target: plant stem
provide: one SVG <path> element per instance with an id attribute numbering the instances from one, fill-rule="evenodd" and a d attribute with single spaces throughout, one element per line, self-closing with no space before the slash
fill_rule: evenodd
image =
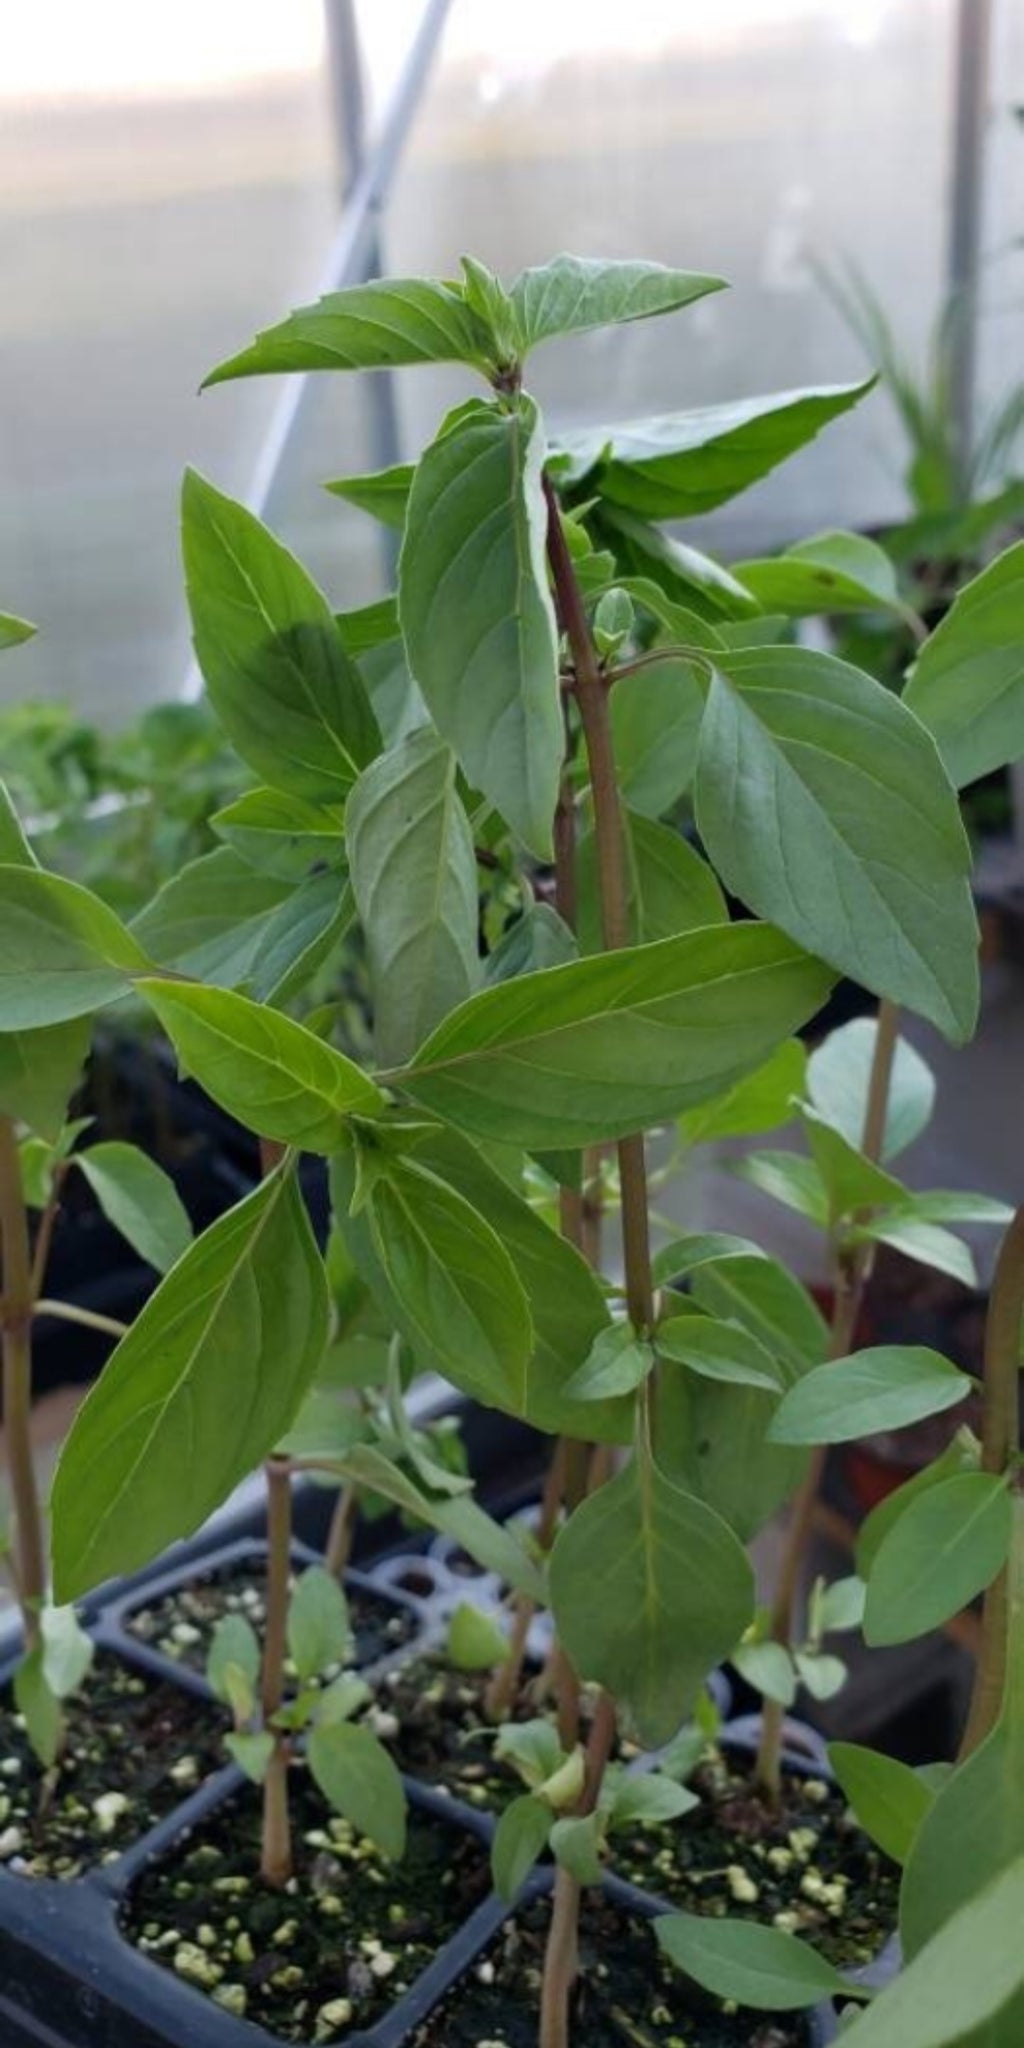
<path id="1" fill-rule="evenodd" d="M 34 1317 L 47 1316 L 67 1321 L 120 1338 L 126 1335 L 130 1326 L 119 1320 L 74 1304 L 54 1299 L 42 1298 L 35 1301 L 32 1311 Z"/>
<path id="2" fill-rule="evenodd" d="M 267 1530 L 268 1550 L 266 1615 L 261 1690 L 263 1722 L 268 1730 L 283 1700 L 290 1565 L 291 1521 L 291 1476 L 288 1458 L 273 1455 L 265 1464 L 268 1500 Z M 287 1789 L 289 1749 L 285 1735 L 274 1731 L 274 1749 L 264 1781 L 261 1874 L 265 1882 L 280 1887 L 292 1876 L 292 1854 Z"/>
<path id="3" fill-rule="evenodd" d="M 350 1558 L 359 1503 L 357 1488 L 349 1481 L 339 1491 L 333 1511 L 324 1552 L 324 1564 L 326 1569 L 340 1579 L 347 1568 Z"/>
<path id="4" fill-rule="evenodd" d="M 792 1642 L 795 1609 L 822 1488 L 827 1452 L 822 1446 L 812 1452 L 807 1471 L 793 1503 L 771 1613 L 771 1639 L 789 1650 Z M 885 1000 L 880 1003 L 866 1103 L 861 1150 L 875 1164 L 881 1156 L 899 1025 L 899 1007 Z M 834 1299 L 828 1356 L 832 1360 L 845 1356 L 853 1340 L 865 1287 L 870 1276 L 874 1247 L 865 1243 L 849 1257 L 837 1257 L 834 1281 Z M 755 1769 L 755 1783 L 772 1803 L 777 1803 L 781 1792 L 781 1756 L 785 1710 L 779 1702 L 765 1699 L 762 1711 L 762 1729 Z"/>
<path id="5" fill-rule="evenodd" d="M 559 1864 L 556 1874 L 552 1917 L 546 1951 L 542 1985 L 539 2048 L 569 2048 L 569 2003 L 578 1972 L 578 1928 L 581 1887 L 577 1879 Z M 600 1693 L 587 1745 L 584 1789 L 575 1813 L 584 1818 L 595 1809 L 615 1734 L 616 1720 L 614 1702 L 606 1692 Z"/>
<path id="6" fill-rule="evenodd" d="M 0 1244 L 3 1262 L 2 1367 L 5 1439 L 15 1524 L 16 1575 L 26 1649 L 31 1651 L 39 1641 L 39 1615 L 46 1593 L 45 1552 L 31 1440 L 32 1359 L 31 1346 L 32 1291 L 30 1247 L 18 1144 L 12 1121 L 0 1116 Z"/>
<path id="7" fill-rule="evenodd" d="M 997 1475 L 1014 1471 L 1019 1453 L 1019 1379 L 1021 1327 L 1024 1314 L 1024 1208 L 1018 1209 L 1006 1232 L 997 1261 L 989 1303 L 985 1343 L 982 1452 L 982 1470 Z M 961 1761 L 971 1754 L 992 1730 L 1001 1713 L 1006 1679 L 1009 1618 L 1009 1570 L 1006 1566 L 985 1593 L 980 1648 L 968 1720 L 960 1751 Z"/>

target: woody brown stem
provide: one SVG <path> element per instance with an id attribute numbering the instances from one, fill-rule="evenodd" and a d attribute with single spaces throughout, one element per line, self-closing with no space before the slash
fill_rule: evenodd
<path id="1" fill-rule="evenodd" d="M 1015 1473 L 1019 1455 L 1019 1384 L 1021 1329 L 1024 1316 L 1024 1208 L 1019 1208 L 1005 1234 L 995 1270 L 986 1323 L 982 1449 L 982 1470 L 993 1475 Z M 1009 1626 L 1009 1569 L 1005 1566 L 985 1594 L 980 1647 L 968 1720 L 961 1747 L 961 1760 L 971 1754 L 994 1728 L 1002 1709 L 1006 1681 Z"/>
<path id="2" fill-rule="evenodd" d="M 39 1642 L 40 1612 L 46 1593 L 45 1551 L 31 1439 L 32 1360 L 31 1331 L 33 1296 L 29 1238 L 18 1144 L 12 1120 L 0 1116 L 0 1248 L 2 1252 L 2 1367 L 5 1442 L 15 1525 L 15 1573 L 27 1651 Z"/>

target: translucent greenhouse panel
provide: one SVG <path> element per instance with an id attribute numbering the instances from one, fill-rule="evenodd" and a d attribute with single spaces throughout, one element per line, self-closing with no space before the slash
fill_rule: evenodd
<path id="1" fill-rule="evenodd" d="M 204 370 L 315 284 L 336 221 L 337 174 L 324 63 L 322 0 L 258 7 L 247 0 L 175 0 L 174 6 L 139 6 L 132 0 L 37 0 L 5 10 L 0 97 L 0 542 L 2 602 L 38 621 L 40 638 L 3 666 L 0 701 L 47 695 L 70 700 L 90 716 L 119 717 L 178 688 L 189 653 L 178 562 L 177 491 L 183 464 L 193 461 L 229 490 L 245 493 L 277 393 L 260 382 L 196 399 Z"/>
<path id="2" fill-rule="evenodd" d="M 467 248 L 505 274 L 565 247 L 585 253 L 638 254 L 727 275 L 735 289 L 677 317 L 547 348 L 532 374 L 540 396 L 563 427 L 665 410 L 768 389 L 857 377 L 866 361 L 809 271 L 807 255 L 855 257 L 896 317 L 909 352 L 921 347 L 942 289 L 951 119 L 953 0 L 717 0 L 713 8 L 671 7 L 662 0 L 525 0 L 512 11 L 495 0 L 476 0 L 452 11 L 443 51 L 387 214 L 386 251 L 389 266 L 448 272 Z M 887 405 L 876 397 L 858 419 L 841 423 L 777 477 L 706 523 L 720 546 L 750 552 L 826 524 L 871 524 L 900 510 L 899 460 Z M 423 442 L 459 381 L 439 372 L 402 391 L 403 425 L 411 449 Z"/>

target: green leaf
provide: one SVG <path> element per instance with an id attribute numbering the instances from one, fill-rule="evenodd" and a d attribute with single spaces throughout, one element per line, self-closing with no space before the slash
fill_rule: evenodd
<path id="1" fill-rule="evenodd" d="M 146 954 L 119 918 L 88 890 L 75 883 L 29 866 L 0 866 L 0 1033 L 28 1031 L 78 1018 L 130 992 L 134 976 L 150 967 Z"/>
<path id="2" fill-rule="evenodd" d="M 366 1208 L 374 1249 L 392 1295 L 399 1326 L 417 1354 L 433 1361 L 462 1391 L 491 1404 L 522 1412 L 534 1340 L 527 1296 L 499 1236 L 465 1198 L 416 1161 L 389 1161 L 372 1186 Z"/>
<path id="3" fill-rule="evenodd" d="M 1024 1857 L 1019 1857 L 992 1882 L 974 1896 L 910 1962 L 843 2039 L 852 2048 L 958 2048 L 1016 2048 L 1024 2015 L 1018 1994 L 1024 1975 L 1024 1953 L 1018 1936 L 1024 1904 Z M 979 2032 L 986 2022 L 995 2022 L 991 2031 Z"/>
<path id="4" fill-rule="evenodd" d="M 667 313 L 727 287 L 721 278 L 668 268 L 660 263 L 590 258 L 561 254 L 544 264 L 522 271 L 509 288 L 508 296 L 513 309 L 519 346 L 524 353 L 546 338 L 585 332 L 593 329 Z"/>
<path id="5" fill-rule="evenodd" d="M 392 529 L 399 531 L 403 530 L 415 468 L 415 464 L 398 464 L 382 471 L 328 481 L 325 486 L 330 493 L 350 503 Z"/>
<path id="6" fill-rule="evenodd" d="M 234 849 L 224 846 L 189 863 L 167 882 L 133 922 L 132 932 L 161 968 L 179 971 L 215 985 L 236 986 L 248 979 L 274 911 L 294 899 L 294 891 L 283 879 L 253 870 Z"/>
<path id="7" fill-rule="evenodd" d="M 139 987 L 175 1044 L 182 1071 L 194 1075 L 217 1103 L 259 1135 L 310 1150 L 329 1154 L 344 1140 L 351 1114 L 379 1115 L 385 1100 L 373 1082 L 349 1059 L 292 1019 L 231 991 L 172 982 L 144 980 Z"/>
<path id="8" fill-rule="evenodd" d="M 797 1688 L 797 1678 L 791 1655 L 782 1645 L 771 1641 L 743 1642 L 734 1649 L 730 1661 L 743 1678 L 761 1694 L 788 1709 L 794 1704 Z"/>
<path id="9" fill-rule="evenodd" d="M 74 1599 L 107 1577 L 133 1570 L 197 1527 L 271 1450 L 288 1427 L 319 1364 L 327 1337 L 328 1301 L 324 1271 L 293 1175 L 278 1171 L 197 1238 L 144 1306 L 77 1414 L 59 1460 L 52 1498 L 55 1591 L 60 1600 Z"/>
<path id="10" fill-rule="evenodd" d="M 351 888 L 336 874 L 329 872 L 310 875 L 271 912 L 253 952 L 247 980 L 248 990 L 256 1001 L 282 1007 L 305 989 L 354 921 L 355 906 Z"/>
<path id="11" fill-rule="evenodd" d="M 250 1733 L 237 1731 L 224 1736 L 225 1746 L 234 1761 L 252 1783 L 261 1784 L 265 1777 L 274 1752 L 275 1742 L 271 1733 Z"/>
<path id="12" fill-rule="evenodd" d="M 734 566 L 734 571 L 767 612 L 779 612 L 794 617 L 881 610 L 905 617 L 909 613 L 899 594 L 894 568 L 883 548 L 863 535 L 830 530 L 789 548 L 777 557 L 744 561 Z"/>
<path id="13" fill-rule="evenodd" d="M 623 1771 L 612 1783 L 608 1814 L 609 1827 L 612 1831 L 633 1826 L 660 1826 L 693 1810 L 700 1804 L 699 1796 L 661 1770 L 630 1775 Z M 606 1786 L 610 1773 L 606 1773 Z"/>
<path id="14" fill-rule="evenodd" d="M 285 881 L 299 882 L 316 866 L 337 866 L 344 861 L 345 845 L 341 813 L 267 786 L 248 791 L 210 818 L 211 827 L 251 867 Z"/>
<path id="15" fill-rule="evenodd" d="M 986 1224 L 1004 1228 L 1012 1219 L 1013 1211 L 1009 1204 L 972 1191 L 935 1190 L 906 1194 L 900 1205 L 900 1213 L 925 1222 Z"/>
<path id="16" fill-rule="evenodd" d="M 772 919 L 808 949 L 877 993 L 919 1011 L 956 1043 L 970 1037 L 977 1010 L 977 929 L 969 886 L 970 855 L 957 804 L 928 735 L 893 694 L 869 677 L 830 656 L 800 648 L 757 648 L 718 656 L 700 735 L 695 814 L 710 857 L 728 888 L 761 916 Z"/>
<path id="17" fill-rule="evenodd" d="M 23 1657 L 14 1674 L 14 1701 L 17 1711 L 24 1717 L 26 1729 L 33 1752 L 46 1770 L 55 1763 L 59 1750 L 63 1726 L 60 1703 L 45 1675 L 43 1647 L 38 1644 Z"/>
<path id="18" fill-rule="evenodd" d="M 391 1079 L 421 1105 L 475 1134 L 535 1149 L 577 1147 L 644 1128 L 726 1088 L 763 1062 L 772 1048 L 818 1008 L 829 986 L 829 973 L 766 925 L 740 924 L 702 929 L 651 945 L 579 961 L 479 992 L 443 1023 L 420 1050 L 413 1065 Z"/>
<path id="19" fill-rule="evenodd" d="M 764 1150 L 747 1154 L 730 1163 L 730 1171 L 784 1205 L 807 1217 L 818 1226 L 825 1227 L 828 1221 L 829 1209 L 828 1196 L 816 1163 L 798 1153 L 781 1150 Z"/>
<path id="20" fill-rule="evenodd" d="M 40 1623 L 42 1642 L 42 1669 L 47 1684 L 58 1701 L 68 1697 L 76 1692 L 93 1664 L 95 1653 L 94 1643 L 81 1624 L 73 1606 L 55 1606 L 46 1602 L 41 1610 Z"/>
<path id="21" fill-rule="evenodd" d="M 0 612 L 0 650 L 21 644 L 33 636 L 38 629 L 27 621 L 14 615 Z"/>
<path id="22" fill-rule="evenodd" d="M 232 1704 L 227 1673 L 231 1670 L 242 1675 L 253 1698 L 260 1678 L 261 1664 L 260 1644 L 252 1624 L 239 1612 L 223 1614 L 215 1625 L 206 1664 L 206 1678 L 215 1695 L 226 1703 Z"/>
<path id="23" fill-rule="evenodd" d="M 726 1233 L 711 1232 L 688 1235 L 672 1241 L 657 1252 L 652 1264 L 652 1278 L 656 1286 L 662 1286 L 685 1277 L 699 1266 L 733 1256 L 767 1257 L 753 1241 Z"/>
<path id="24" fill-rule="evenodd" d="M 768 1389 L 668 1369 L 662 1373 L 658 1388 L 659 1455 L 669 1477 L 707 1504 L 747 1543 L 799 1485 L 806 1468 L 806 1454 L 765 1443 L 766 1430 L 779 1402 L 779 1383 Z M 782 1347 L 772 1343 L 767 1355 L 777 1364 L 780 1384 L 787 1385 L 803 1367 L 789 1362 Z M 701 1307 L 690 1297 L 679 1297 L 671 1321 L 704 1320 Z M 693 1274 L 693 1288 L 735 1262 L 699 1266 Z M 750 1260 L 751 1267 L 768 1261 Z"/>
<path id="25" fill-rule="evenodd" d="M 512 1762 L 524 1782 L 535 1792 L 544 1786 L 560 1772 L 566 1761 L 555 1724 L 542 1716 L 523 1722 L 507 1721 L 499 1727 L 495 1741 L 495 1754 L 498 1759 Z M 582 1778 L 578 1789 L 582 1791 Z"/>
<path id="26" fill-rule="evenodd" d="M 757 613 L 756 599 L 717 559 L 602 499 L 595 529 L 613 551 L 616 562 L 631 573 L 623 577 L 624 588 L 657 617 L 674 643 L 702 646 L 723 644 L 724 622 Z"/>
<path id="27" fill-rule="evenodd" d="M 831 1997 L 868 1997 L 872 1995 L 849 1981 L 804 1941 L 788 1933 L 747 1920 L 728 1920 L 680 1913 L 655 1920 L 655 1931 L 662 1951 L 676 1967 L 715 1996 L 768 2011 L 799 2010 Z"/>
<path id="28" fill-rule="evenodd" d="M 655 1359 L 651 1345 L 638 1338 L 629 1323 L 617 1323 L 600 1332 L 585 1361 L 570 1380 L 566 1391 L 572 1397 L 582 1400 L 597 1400 L 608 1396 L 632 1393 L 647 1377 L 654 1367 Z"/>
<path id="29" fill-rule="evenodd" d="M 807 1064 L 807 1091 L 815 1109 L 857 1149 L 863 1144 L 869 1087 L 877 1034 L 876 1018 L 857 1018 L 835 1030 L 813 1051 Z M 896 1157 L 922 1133 L 930 1120 L 937 1090 L 933 1073 L 916 1049 L 902 1035 L 897 1041 L 890 1079 L 881 1157 L 884 1162 Z"/>
<path id="30" fill-rule="evenodd" d="M 550 1845 L 557 1862 L 573 1876 L 577 1883 L 585 1887 L 600 1884 L 603 1874 L 600 1852 L 604 1828 L 604 1817 L 597 1811 L 585 1816 L 557 1819 L 550 1830 Z"/>
<path id="31" fill-rule="evenodd" d="M 505 1903 L 511 1904 L 546 1847 L 552 1824 L 551 1811 L 543 1801 L 533 1795 L 524 1795 L 510 1802 L 499 1818 L 491 1847 L 491 1866 L 495 1890 Z"/>
<path id="32" fill-rule="evenodd" d="M 598 485 L 603 499 L 657 520 L 681 519 L 705 513 L 743 491 L 816 436 L 823 426 L 852 408 L 872 389 L 874 378 L 860 384 L 783 392 L 561 436 L 558 445 L 574 458 L 573 475 L 581 478 L 600 461 Z"/>
<path id="33" fill-rule="evenodd" d="M 901 1182 L 885 1172 L 831 1125 L 806 1106 L 802 1113 L 802 1120 L 818 1172 L 826 1189 L 828 1200 L 826 1222 L 833 1226 L 843 1218 L 878 1204 L 904 1201 L 907 1193 Z"/>
<path id="34" fill-rule="evenodd" d="M 409 1058 L 430 1030 L 474 991 L 480 977 L 477 950 L 477 876 L 472 834 L 457 789 L 455 755 L 427 729 L 416 732 L 371 764 L 354 788 L 346 809 L 346 835 L 354 894 L 365 932 L 373 1003 L 375 1050 L 381 1065 L 396 1065 Z"/>
<path id="35" fill-rule="evenodd" d="M 696 1302 L 708 1311 L 737 1321 L 769 1351 L 789 1377 L 798 1377 L 825 1358 L 828 1342 L 828 1329 L 808 1290 L 775 1259 L 738 1252 L 703 1263 L 693 1276 L 693 1292 Z"/>
<path id="36" fill-rule="evenodd" d="M 712 870 L 676 830 L 636 813 L 626 815 L 627 879 L 631 943 L 653 943 L 688 930 L 728 922 L 728 910 Z M 590 831 L 580 837 L 577 848 L 578 930 L 580 951 L 587 954 L 603 951 L 595 837 Z"/>
<path id="37" fill-rule="evenodd" d="M 684 1366 L 701 1378 L 779 1393 L 782 1385 L 771 1355 L 745 1330 L 704 1314 L 673 1316 L 659 1324 L 653 1341 L 659 1357 Z"/>
<path id="38" fill-rule="evenodd" d="M 314 1565 L 303 1571 L 296 1580 L 289 1599 L 287 1622 L 288 1650 L 302 1685 L 321 1676 L 332 1666 L 343 1662 L 349 1650 L 352 1638 L 347 1601 L 337 1576 L 322 1566 Z"/>
<path id="39" fill-rule="evenodd" d="M 794 1651 L 794 1663 L 801 1683 L 816 1701 L 826 1701 L 834 1697 L 846 1682 L 847 1668 L 840 1658 L 814 1650 L 798 1650 Z"/>
<path id="40" fill-rule="evenodd" d="M 184 562 L 196 653 L 216 715 L 242 758 L 272 787 L 316 803 L 342 802 L 361 769 L 379 750 L 380 736 L 361 678 L 345 652 L 329 603 L 297 560 L 253 514 L 191 470 L 186 473 L 182 504 Z"/>
<path id="41" fill-rule="evenodd" d="M 825 1633 L 847 1631 L 862 1627 L 866 1595 L 866 1586 L 859 1576 L 852 1575 L 833 1582 L 821 1591 L 818 1606 L 820 1629 Z"/>
<path id="42" fill-rule="evenodd" d="M 622 799 L 632 812 L 655 819 L 674 805 L 691 784 L 696 767 L 700 727 L 704 710 L 704 694 L 691 665 L 677 658 L 668 657 L 616 682 L 610 697 L 610 713 L 614 751 Z"/>
<path id="43" fill-rule="evenodd" d="M 509 1643 L 506 1634 L 494 1617 L 468 1602 L 460 1602 L 451 1615 L 448 1625 L 446 1644 L 447 1659 L 456 1669 L 466 1671 L 489 1670 L 503 1663 L 509 1655 Z"/>
<path id="44" fill-rule="evenodd" d="M 40 865 L 25 834 L 6 785 L 0 780 L 0 864 L 12 866 L 20 866 L 37 869 Z"/>
<path id="45" fill-rule="evenodd" d="M 921 1494 L 950 1477 L 978 1469 L 980 1450 L 977 1441 L 965 1430 L 960 1430 L 939 1456 L 881 1501 L 863 1521 L 857 1536 L 856 1559 L 858 1574 L 866 1581 L 869 1577 L 882 1542 L 910 1504 L 918 1499 Z"/>
<path id="46" fill-rule="evenodd" d="M 917 1833 L 935 1797 L 916 1770 L 894 1758 L 867 1748 L 843 1742 L 830 1743 L 828 1754 L 834 1773 L 859 1825 L 885 1854 L 901 1865 L 906 1862 Z"/>
<path id="47" fill-rule="evenodd" d="M 603 1684 L 632 1715 L 642 1739 L 652 1747 L 667 1741 L 685 1717 L 707 1673 L 731 1649 L 751 1617 L 754 1585 L 747 1556 L 726 1524 L 705 1505 L 670 1482 L 647 1456 L 640 1454 L 579 1507 L 557 1537 L 549 1566 L 551 1604 L 561 1642 L 581 1679 Z"/>
<path id="48" fill-rule="evenodd" d="M 72 1155 L 71 1164 L 82 1172 L 106 1217 L 146 1262 L 165 1274 L 192 1243 L 192 1225 L 172 1179 L 137 1146 L 119 1141 L 108 1141 Z"/>
<path id="49" fill-rule="evenodd" d="M 577 942 L 569 928 L 551 907 L 542 903 L 534 903 L 506 931 L 484 964 L 484 983 L 491 985 L 562 964 L 578 956 Z"/>
<path id="50" fill-rule="evenodd" d="M 204 387 L 235 378 L 292 371 L 382 369 L 421 363 L 458 362 L 486 368 L 492 346 L 488 330 L 467 305 L 459 287 L 425 278 L 388 278 L 326 294 L 315 305 L 297 308 L 281 323 L 258 334 L 252 346 L 221 364 L 205 380 Z"/>
<path id="51" fill-rule="evenodd" d="M 966 585 L 918 653 L 904 692 L 904 701 L 932 733 L 952 781 L 960 787 L 1024 756 L 1024 543 L 1019 540 Z"/>
<path id="52" fill-rule="evenodd" d="M 544 553 L 547 522 L 541 479 L 545 448 L 541 417 L 533 401 L 523 395 L 512 410 L 475 400 L 447 423 L 419 461 L 412 489 L 399 570 L 399 610 L 410 666 L 440 734 L 450 742 L 471 784 L 489 798 L 530 851 L 544 860 L 552 855 L 552 830 L 564 746 L 555 624 Z"/>
<path id="53" fill-rule="evenodd" d="M 370 1839 L 389 1860 L 400 1860 L 404 1853 L 406 1833 L 406 1800 L 401 1778 L 391 1757 L 371 1731 L 362 1725 L 345 1722 L 316 1726 L 309 1737 L 308 1757 L 311 1773 L 330 1805 L 361 1834 Z"/>
<path id="54" fill-rule="evenodd" d="M 960 1612 L 991 1583 L 1006 1561 L 1012 1531 L 1012 1506 L 1006 1484 L 1000 1476 L 977 1472 L 950 1478 L 921 1493 L 905 1510 L 878 1548 L 870 1573 L 864 1622 L 865 1641 L 873 1647 L 908 1641 L 938 1627 Z"/>
<path id="55" fill-rule="evenodd" d="M 977 1272 L 970 1248 L 953 1234 L 938 1226 L 919 1220 L 909 1213 L 896 1210 L 881 1213 L 850 1234 L 853 1242 L 884 1242 L 908 1257 L 954 1277 L 967 1287 L 977 1287 Z"/>
<path id="56" fill-rule="evenodd" d="M 367 1491 L 379 1493 L 428 1526 L 452 1537 L 485 1571 L 492 1572 L 539 1605 L 546 1600 L 545 1579 L 512 1529 L 491 1519 L 468 1494 L 434 1496 L 372 1445 L 354 1445 L 338 1463 L 339 1472 Z"/>
<path id="57" fill-rule="evenodd" d="M 508 1390 L 508 1398 L 522 1399 L 524 1417 L 549 1433 L 583 1434 L 591 1441 L 629 1442 L 632 1426 L 632 1402 L 625 1400 L 575 1402 L 566 1393 L 567 1382 L 587 1356 L 598 1333 L 609 1325 L 604 1293 L 582 1256 L 511 1188 L 470 1143 L 453 1132 L 440 1132 L 418 1146 L 416 1158 L 470 1203 L 491 1228 L 511 1258 L 528 1301 L 534 1336 L 534 1347 L 525 1383 Z M 397 1309 L 374 1249 L 365 1217 L 349 1215 L 355 1185 L 351 1154 L 341 1153 L 332 1163 L 332 1199 L 338 1222 L 362 1276 L 393 1322 Z M 444 1371 L 443 1359 L 430 1355 L 421 1361 Z"/>
<path id="58" fill-rule="evenodd" d="M 793 1120 L 796 1113 L 794 1098 L 802 1094 L 807 1060 L 803 1046 L 798 1039 L 784 1041 L 760 1068 L 725 1093 L 686 1113 L 679 1121 L 679 1133 L 687 1145 L 716 1141 L 726 1137 L 756 1135 L 774 1130 Z"/>
<path id="59" fill-rule="evenodd" d="M 860 1436 L 895 1430 L 944 1411 L 965 1399 L 972 1381 L 941 1355 L 923 1347 L 880 1345 L 816 1367 L 784 1396 L 769 1431 L 770 1441 L 793 1444 L 824 1444 L 855 1440 Z"/>
<path id="60" fill-rule="evenodd" d="M 42 1029 L 0 1033 L 0 1113 L 22 1123 L 49 1143 L 55 1141 L 63 1124 L 69 1100 L 77 1086 L 91 1040 L 92 1022 L 87 1016 Z"/>
<path id="61" fill-rule="evenodd" d="M 388 746 L 394 745 L 413 731 L 431 723 L 421 693 L 410 672 L 399 624 L 397 601 L 393 597 L 353 612 L 335 615 L 344 646 L 358 667 L 371 701 L 375 717 Z"/>

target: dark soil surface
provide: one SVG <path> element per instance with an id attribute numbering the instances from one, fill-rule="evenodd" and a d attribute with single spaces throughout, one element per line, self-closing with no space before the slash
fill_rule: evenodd
<path id="1" fill-rule="evenodd" d="M 265 1578 L 260 1563 L 242 1562 L 208 1579 L 199 1578 L 182 1588 L 136 1608 L 124 1620 L 129 1634 L 193 1671 L 204 1672 L 214 1627 L 226 1614 L 242 1612 L 261 1636 L 265 1615 Z M 416 1633 L 420 1624 L 414 1611 L 392 1600 L 383 1590 L 378 1593 L 346 1586 L 346 1592 L 355 1640 L 354 1668 L 365 1667 L 402 1648 Z"/>
<path id="2" fill-rule="evenodd" d="M 614 1872 L 684 1911 L 752 1918 L 810 1938 L 816 1947 L 838 1966 L 852 1968 L 871 1961 L 897 1923 L 899 1868 L 877 1850 L 848 1814 L 844 1795 L 824 1780 L 785 1775 L 780 1810 L 767 1812 L 753 1793 L 747 1760 L 735 1754 L 702 1763 L 690 1781 L 703 1803 L 675 1823 L 612 1839 Z"/>
<path id="3" fill-rule="evenodd" d="M 291 1805 L 296 1874 L 283 1889 L 271 1889 L 259 1880 L 260 1797 L 254 1789 L 237 1795 L 167 1858 L 151 1866 L 133 1889 L 124 1914 L 124 1931 L 140 1950 L 233 2013 L 244 2016 L 283 2040 L 331 2044 L 380 2019 L 401 1997 L 489 1891 L 487 1851 L 468 1834 L 411 1809 L 406 1857 L 394 1867 L 329 1809 L 300 1767 L 292 1772 Z"/>
<path id="4" fill-rule="evenodd" d="M 730 2013 L 685 1982 L 660 1954 L 651 1925 L 622 1911 L 596 1893 L 585 1894 L 581 1926 L 580 1973 L 572 2014 L 572 2035 L 582 2048 L 806 2048 L 810 2032 L 800 2015 L 761 2016 L 750 2011 Z M 550 1904 L 543 1898 L 520 1910 L 432 2015 L 411 2037 L 410 2048 L 536 2048 L 538 1999 Z"/>
<path id="5" fill-rule="evenodd" d="M 493 1755 L 497 1729 L 484 1714 L 484 1697 L 491 1674 L 454 1671 L 441 1655 L 418 1656 L 380 1680 L 376 1703 L 367 1717 L 406 1774 L 444 1786 L 461 1801 L 497 1813 L 526 1789 L 516 1769 Z M 521 1721 L 547 1712 L 550 1703 L 534 1704 L 529 1695 L 529 1679 L 517 1702 L 514 1718 Z M 617 1753 L 627 1759 L 637 1751 L 624 1744 Z M 586 1694 L 582 1706 L 586 1723 Z"/>
<path id="6" fill-rule="evenodd" d="M 45 1774 L 33 1753 L 9 1689 L 0 1701 L 0 1857 L 7 1871 L 67 1880 L 91 1865 L 110 1861 L 188 1796 L 211 1771 L 227 1761 L 222 1745 L 226 1721 L 220 1711 L 168 1684 L 137 1672 L 108 1655 L 100 1655 L 76 1696 L 65 1703 L 67 1736 L 62 1755 L 52 1774 Z"/>

